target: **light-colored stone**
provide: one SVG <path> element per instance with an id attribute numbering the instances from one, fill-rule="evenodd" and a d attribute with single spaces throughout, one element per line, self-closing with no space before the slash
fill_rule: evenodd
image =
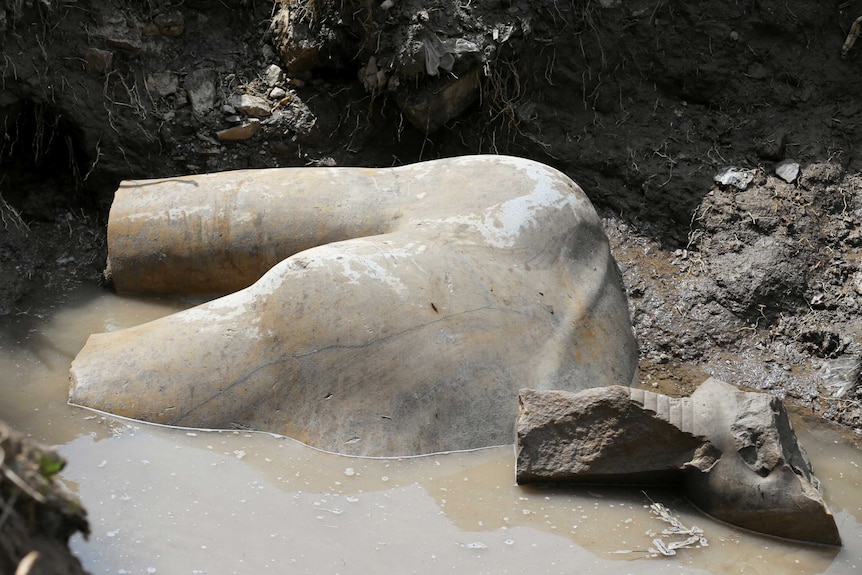
<path id="1" fill-rule="evenodd" d="M 172 425 L 217 428 L 245 427 L 284 434 L 326 450 L 362 455 L 408 455 L 512 443 L 519 387 L 578 389 L 632 382 L 638 360 L 626 303 L 599 218 L 581 189 L 560 172 L 528 160 L 491 155 L 448 159 L 388 169 L 311 168 L 244 171 L 122 183 L 115 196 L 108 225 L 110 274 L 118 292 L 222 292 L 252 286 L 198 307 L 138 327 L 92 336 L 72 365 L 71 402 L 132 418 Z"/>
<path id="2" fill-rule="evenodd" d="M 268 87 L 272 88 L 283 83 L 284 81 L 284 75 L 282 69 L 278 65 L 272 64 L 265 69 L 264 78 Z"/>
<path id="3" fill-rule="evenodd" d="M 238 94 L 230 97 L 228 104 L 245 115 L 257 117 L 265 117 L 270 115 L 271 111 L 271 104 L 264 98 L 247 94 Z"/>
<path id="4" fill-rule="evenodd" d="M 164 97 L 176 93 L 179 85 L 179 81 L 177 75 L 168 71 L 162 72 L 155 72 L 146 76 L 146 87 L 150 92 L 159 96 Z"/>
<path id="5" fill-rule="evenodd" d="M 215 89 L 217 77 L 215 70 L 209 69 L 197 69 L 189 74 L 185 79 L 183 85 L 186 90 L 194 112 L 201 114 L 209 111 L 215 106 L 216 96 L 216 89 Z"/>
<path id="6" fill-rule="evenodd" d="M 589 389 L 578 393 L 557 390 L 545 391 L 525 389 L 520 391 L 517 429 L 517 483 L 568 481 L 576 482 L 663 484 L 680 482 L 685 466 L 692 465 L 707 471 L 720 455 L 704 438 L 691 434 L 691 399 L 675 399 L 621 386 Z M 631 396 L 645 395 L 651 399 L 661 397 L 663 406 L 661 416 Z"/>
<path id="7" fill-rule="evenodd" d="M 221 130 L 216 133 L 217 141 L 226 142 L 243 141 L 252 137 L 261 129 L 261 124 L 259 120 L 254 118 L 235 126 Z M 226 120 L 231 121 L 230 117 Z"/>
<path id="8" fill-rule="evenodd" d="M 732 186 L 740 190 L 744 190 L 753 182 L 756 171 L 752 169 L 745 169 L 735 166 L 727 166 L 718 171 L 714 176 L 714 182 L 727 186 Z"/>
<path id="9" fill-rule="evenodd" d="M 519 483 L 554 482 L 587 483 L 682 484 L 687 496 L 703 511 L 731 524 L 772 535 L 831 545 L 842 544 L 834 519 L 819 491 L 819 483 L 805 454 L 799 445 L 781 400 L 767 394 L 744 392 L 719 380 L 709 379 L 689 398 L 673 398 L 638 389 L 615 386 L 579 392 L 521 390 L 517 432 L 517 479 Z"/>
<path id="10" fill-rule="evenodd" d="M 775 172 L 781 179 L 788 183 L 795 181 L 799 174 L 800 168 L 799 164 L 795 161 L 787 158 L 776 165 Z"/>

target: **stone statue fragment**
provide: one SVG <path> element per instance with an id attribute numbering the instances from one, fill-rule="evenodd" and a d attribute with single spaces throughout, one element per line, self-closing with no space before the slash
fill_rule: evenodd
<path id="1" fill-rule="evenodd" d="M 72 365 L 69 402 L 135 419 L 176 426 L 256 429 L 290 436 L 321 449 L 348 454 L 376 456 L 411 455 L 512 443 L 519 387 L 577 390 L 598 386 L 630 384 L 636 372 L 637 352 L 620 278 L 596 213 L 581 189 L 561 172 L 526 159 L 477 155 L 385 169 L 311 168 L 241 171 L 158 180 L 122 182 L 108 218 L 109 275 L 118 293 L 234 293 L 148 324 L 91 337 Z"/>
<path id="2" fill-rule="evenodd" d="M 654 485 L 681 484 L 687 497 L 704 512 L 728 523 L 770 535 L 830 545 L 842 544 L 835 520 L 824 501 L 809 460 L 798 443 L 783 404 L 778 398 L 766 394 L 741 391 L 733 386 L 710 377 L 688 398 L 672 398 L 639 389 L 615 386 L 578 392 L 521 390 L 517 432 L 517 479 L 519 483 L 554 482 Z"/>

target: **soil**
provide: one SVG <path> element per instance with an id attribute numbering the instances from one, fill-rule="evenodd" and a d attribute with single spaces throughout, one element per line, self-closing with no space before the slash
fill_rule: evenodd
<path id="1" fill-rule="evenodd" d="M 862 47 L 844 42 L 862 11 L 862 1 L 812 2 L 807 0 L 697 1 L 667 0 L 429 0 L 186 1 L 0 0 L 0 120 L 5 128 L 0 153 L 0 314 L 19 313 L 22 299 L 37 286 L 99 281 L 105 257 L 104 227 L 113 192 L 121 179 L 159 177 L 232 169 L 307 165 L 384 167 L 440 157 L 480 153 L 503 153 L 533 158 L 560 169 L 580 184 L 601 212 L 627 287 L 633 323 L 641 346 L 641 381 L 669 394 L 687 394 L 710 374 L 740 386 L 770 391 L 862 438 L 862 174 L 862 117 L 858 86 Z"/>
<path id="2" fill-rule="evenodd" d="M 76 575 L 85 573 L 78 559 L 71 554 L 67 546 L 69 537 L 78 532 L 88 535 L 89 529 L 86 512 L 78 500 L 52 480 L 66 463 L 53 449 L 33 443 L 0 422 L 0 511 L 0 574 L 51 574 Z"/>

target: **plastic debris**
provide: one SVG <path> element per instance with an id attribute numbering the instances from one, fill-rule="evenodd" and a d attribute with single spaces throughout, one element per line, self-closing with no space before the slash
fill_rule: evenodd
<path id="1" fill-rule="evenodd" d="M 670 527 L 663 529 L 661 533 L 664 537 L 653 538 L 653 548 L 647 550 L 652 554 L 659 554 L 665 556 L 675 556 L 678 549 L 687 548 L 699 548 L 708 546 L 708 541 L 703 535 L 703 531 L 696 526 L 687 527 L 662 504 L 657 502 L 652 502 L 649 507 L 651 512 L 663 521 L 670 524 Z"/>

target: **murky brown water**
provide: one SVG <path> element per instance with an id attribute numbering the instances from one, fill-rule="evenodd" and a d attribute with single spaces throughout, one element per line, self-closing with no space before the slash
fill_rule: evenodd
<path id="1" fill-rule="evenodd" d="M 160 428 L 110 417 L 66 405 L 68 366 L 89 334 L 134 325 L 186 307 L 189 303 L 119 298 L 90 287 L 65 297 L 70 301 L 56 308 L 36 303 L 30 310 L 0 319 L 0 418 L 41 441 L 57 445 L 70 462 L 61 477 L 88 507 L 93 535 L 88 540 L 73 538 L 73 548 L 92 573 L 244 574 L 265 572 L 331 574 L 404 573 L 589 573 L 857 574 L 862 566 L 862 452 L 826 429 L 797 430 L 826 489 L 827 498 L 837 518 L 846 547 L 839 551 L 771 539 L 731 528 L 699 514 L 672 492 L 600 489 L 558 490 L 525 489 L 515 486 L 513 447 L 399 460 L 356 459 L 318 452 L 288 439 L 244 432 L 214 432 Z M 666 525 L 648 510 L 650 499 L 664 503 L 688 526 L 700 526 L 709 546 L 682 550 L 675 557 L 651 557 L 646 551 Z"/>

